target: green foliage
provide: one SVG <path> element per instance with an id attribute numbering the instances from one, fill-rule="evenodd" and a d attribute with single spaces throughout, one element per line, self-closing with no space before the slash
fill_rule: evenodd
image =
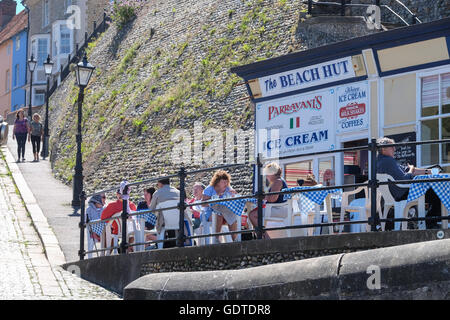
<path id="1" fill-rule="evenodd" d="M 112 7 L 111 17 L 113 21 L 117 26 L 119 30 L 123 28 L 126 24 L 135 18 L 136 16 L 137 3 L 134 1 L 130 1 L 114 0 Z"/>

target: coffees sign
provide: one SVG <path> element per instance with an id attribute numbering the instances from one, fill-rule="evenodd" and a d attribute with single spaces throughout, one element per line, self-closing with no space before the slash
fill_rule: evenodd
<path id="1" fill-rule="evenodd" d="M 365 83 L 357 83 L 349 85 L 337 87 L 336 92 L 337 97 L 336 106 L 338 110 L 336 132 L 341 133 L 361 130 L 369 128 L 368 105 L 369 102 L 368 97 L 368 85 Z"/>
<path id="2" fill-rule="evenodd" d="M 257 145 L 257 152 L 271 157 L 278 156 L 298 155 L 307 153 L 334 150 L 336 142 L 336 133 L 341 133 L 367 129 L 369 124 L 368 119 L 369 107 L 368 86 L 366 82 L 352 84 L 320 90 L 305 94 L 301 94 L 259 103 L 256 106 L 256 113 Z"/>

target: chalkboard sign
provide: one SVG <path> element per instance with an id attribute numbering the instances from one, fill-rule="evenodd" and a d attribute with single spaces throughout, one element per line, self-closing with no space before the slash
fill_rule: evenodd
<path id="1" fill-rule="evenodd" d="M 394 157 L 401 165 L 406 165 L 408 164 L 416 166 L 416 146 L 409 145 L 405 146 L 401 146 L 397 147 L 395 152 Z M 410 133 L 405 133 L 387 136 L 389 138 L 393 139 L 397 143 L 407 142 L 411 142 L 416 141 L 416 132 L 408 132 Z"/>

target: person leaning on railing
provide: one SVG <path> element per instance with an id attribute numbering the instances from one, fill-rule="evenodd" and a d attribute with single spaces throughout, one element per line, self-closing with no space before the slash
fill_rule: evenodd
<path id="1" fill-rule="evenodd" d="M 207 201 L 211 199 L 232 197 L 236 192 L 231 186 L 231 177 L 226 171 L 222 170 L 217 170 L 212 178 L 208 187 L 206 187 L 203 193 L 202 201 Z M 224 217 L 221 213 L 216 211 L 216 224 L 217 225 L 213 226 L 215 229 L 215 233 L 220 233 L 223 224 L 227 223 L 230 231 L 237 231 L 237 220 L 235 216 L 228 216 Z M 212 208 L 206 204 L 201 206 L 206 207 L 204 212 L 206 221 L 209 221 L 212 215 Z M 237 234 L 232 234 L 232 239 L 234 242 L 237 238 Z M 219 237 L 216 237 L 217 242 Z"/>
<path id="2" fill-rule="evenodd" d="M 395 146 L 389 146 L 387 147 L 381 147 L 378 152 L 377 161 L 377 173 L 388 174 L 393 177 L 394 180 L 412 180 L 417 175 L 431 174 L 431 169 L 419 168 L 409 164 L 405 166 L 400 165 L 394 158 L 395 150 Z M 427 203 L 431 205 L 430 209 L 427 214 L 432 216 L 439 215 L 440 217 L 441 211 L 440 200 L 431 188 L 427 192 L 425 198 Z M 409 191 L 409 188 L 401 188 L 394 184 L 389 184 L 389 190 L 396 201 L 407 200 Z M 377 142 L 378 145 L 384 145 L 395 144 L 394 140 L 386 137 L 382 137 Z M 427 228 L 434 228 L 437 226 L 437 222 L 432 222 L 426 221 Z"/>
<path id="3" fill-rule="evenodd" d="M 269 192 L 278 192 L 288 187 L 286 182 L 281 176 L 282 170 L 276 162 L 273 162 L 268 164 L 264 167 L 263 172 L 269 182 Z M 268 203 L 281 203 L 285 202 L 283 193 L 278 195 L 270 195 L 266 196 L 264 200 Z M 249 218 L 255 229 L 258 225 L 258 207 L 252 210 L 249 214 Z M 268 235 L 265 231 L 262 238 L 269 239 Z"/>

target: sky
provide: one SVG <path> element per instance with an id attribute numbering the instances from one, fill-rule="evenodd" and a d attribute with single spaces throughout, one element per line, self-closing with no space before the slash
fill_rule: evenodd
<path id="1" fill-rule="evenodd" d="M 16 13 L 17 13 L 21 12 L 24 8 L 22 4 L 21 5 L 21 0 L 16 0 L 17 4 Z"/>

